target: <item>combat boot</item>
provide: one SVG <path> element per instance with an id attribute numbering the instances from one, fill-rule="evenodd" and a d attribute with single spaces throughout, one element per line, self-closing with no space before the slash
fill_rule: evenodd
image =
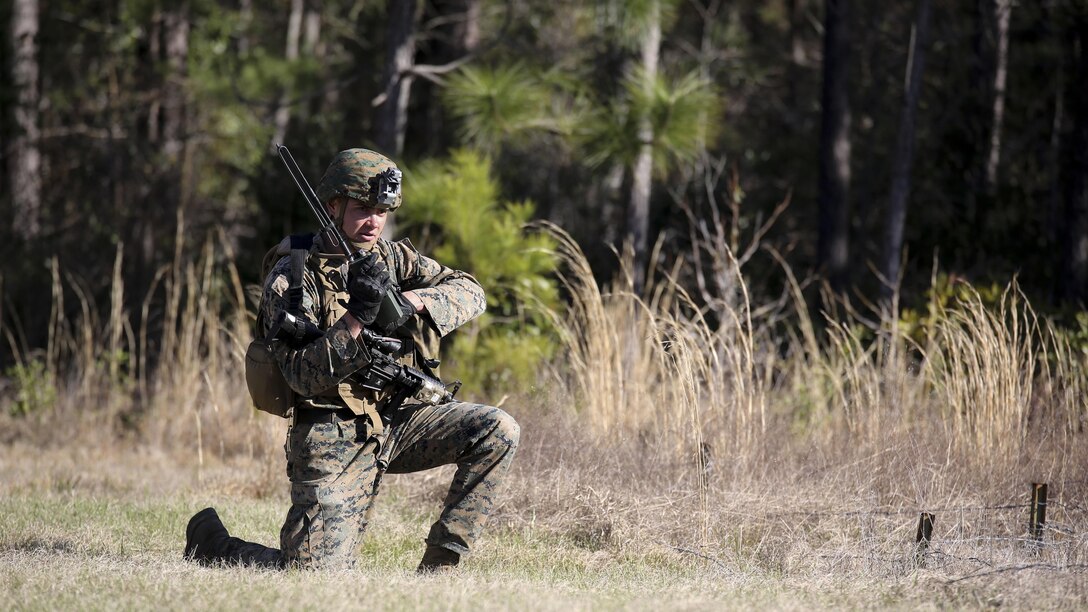
<path id="1" fill-rule="evenodd" d="M 460 558 L 459 554 L 448 549 L 438 546 L 428 544 L 421 561 L 417 569 L 417 574 L 444 573 L 451 572 L 455 569 L 459 562 Z"/>
<path id="2" fill-rule="evenodd" d="M 214 508 L 209 507 L 195 514 L 189 522 L 186 531 L 186 541 L 184 555 L 187 560 L 193 560 L 203 565 L 207 565 L 219 558 L 218 552 L 230 537 L 229 533 L 222 523 Z"/>

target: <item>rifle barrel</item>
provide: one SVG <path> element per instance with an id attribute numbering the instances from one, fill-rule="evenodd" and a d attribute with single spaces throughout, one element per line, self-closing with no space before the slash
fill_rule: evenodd
<path id="1" fill-rule="evenodd" d="M 293 180 L 322 227 L 322 232 L 332 238 L 336 245 L 329 245 L 339 247 L 349 261 L 355 259 L 355 254 L 342 235 L 340 230 L 334 223 L 300 169 L 286 146 L 277 144 L 277 151 Z"/>

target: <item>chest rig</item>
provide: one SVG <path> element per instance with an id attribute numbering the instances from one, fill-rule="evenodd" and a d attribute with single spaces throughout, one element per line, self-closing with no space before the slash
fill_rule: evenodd
<path id="1" fill-rule="evenodd" d="M 350 377 L 312 398 L 297 398 L 287 384 L 273 356 L 278 340 L 268 337 L 253 340 L 246 355 L 246 375 L 252 398 L 258 409 L 283 417 L 289 417 L 294 409 L 306 409 L 307 405 L 325 406 L 332 404 L 345 406 L 358 416 L 366 416 L 374 429 L 372 434 L 381 435 L 383 427 L 381 412 L 386 398 L 375 392 L 364 388 Z M 265 278 L 284 256 L 291 257 L 288 271 L 287 312 L 296 315 L 301 312 L 304 293 L 305 269 L 310 268 L 317 290 L 317 302 L 312 306 L 322 329 L 328 329 L 346 313 L 344 305 L 349 297 L 346 291 L 346 268 L 342 254 L 324 254 L 312 234 L 290 236 L 265 255 L 263 269 Z M 438 355 L 439 339 L 437 332 L 420 317 L 415 316 L 393 333 L 405 347 L 396 359 L 400 363 L 421 369 L 437 378 L 437 361 L 431 357 Z M 381 239 L 373 248 L 398 286 L 405 273 L 405 263 L 398 247 Z M 258 329 L 264 329 L 267 325 L 259 316 Z"/>

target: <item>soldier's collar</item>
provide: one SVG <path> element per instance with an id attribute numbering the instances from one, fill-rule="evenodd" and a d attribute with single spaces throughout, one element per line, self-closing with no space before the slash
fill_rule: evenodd
<path id="1" fill-rule="evenodd" d="M 344 259 L 344 254 L 337 249 L 328 248 L 322 236 L 318 235 L 315 240 L 315 250 L 314 255 L 323 259 Z M 354 249 L 366 252 L 376 249 L 381 238 L 379 238 L 371 242 L 364 243 L 349 241 L 349 245 Z"/>

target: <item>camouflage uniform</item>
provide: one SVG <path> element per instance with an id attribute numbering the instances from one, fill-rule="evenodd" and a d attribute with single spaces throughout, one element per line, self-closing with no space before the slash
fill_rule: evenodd
<path id="1" fill-rule="evenodd" d="M 299 395 L 285 446 L 292 503 L 281 531 L 279 550 L 233 538 L 214 544 L 211 559 L 261 566 L 350 567 L 384 473 L 410 473 L 452 463 L 458 465 L 441 514 L 426 538 L 427 544 L 461 555 L 469 552 L 493 506 L 495 493 L 513 458 L 519 439 L 519 425 L 500 408 L 457 401 L 435 406 L 407 403 L 399 409 L 385 409 L 386 394 L 375 394 L 355 384 L 350 375 L 369 363 L 366 350 L 352 337 L 343 318 L 346 299 L 344 258 L 323 254 L 318 240 L 303 276 L 301 315 L 326 331 L 322 337 L 298 350 L 280 346 L 275 355 L 288 383 Z M 485 311 L 483 290 L 474 278 L 421 255 L 408 241 L 392 242 L 381 239 L 373 246 L 402 291 L 411 289 L 424 303 L 427 309 L 413 317 L 399 332 L 418 347 L 401 360 L 420 368 L 420 357 L 434 357 L 439 338 Z M 287 291 L 290 257 L 281 257 L 266 279 L 258 321 L 259 332 L 266 333 L 276 314 L 288 307 Z M 308 416 L 333 412 L 344 417 L 316 423 Z"/>

